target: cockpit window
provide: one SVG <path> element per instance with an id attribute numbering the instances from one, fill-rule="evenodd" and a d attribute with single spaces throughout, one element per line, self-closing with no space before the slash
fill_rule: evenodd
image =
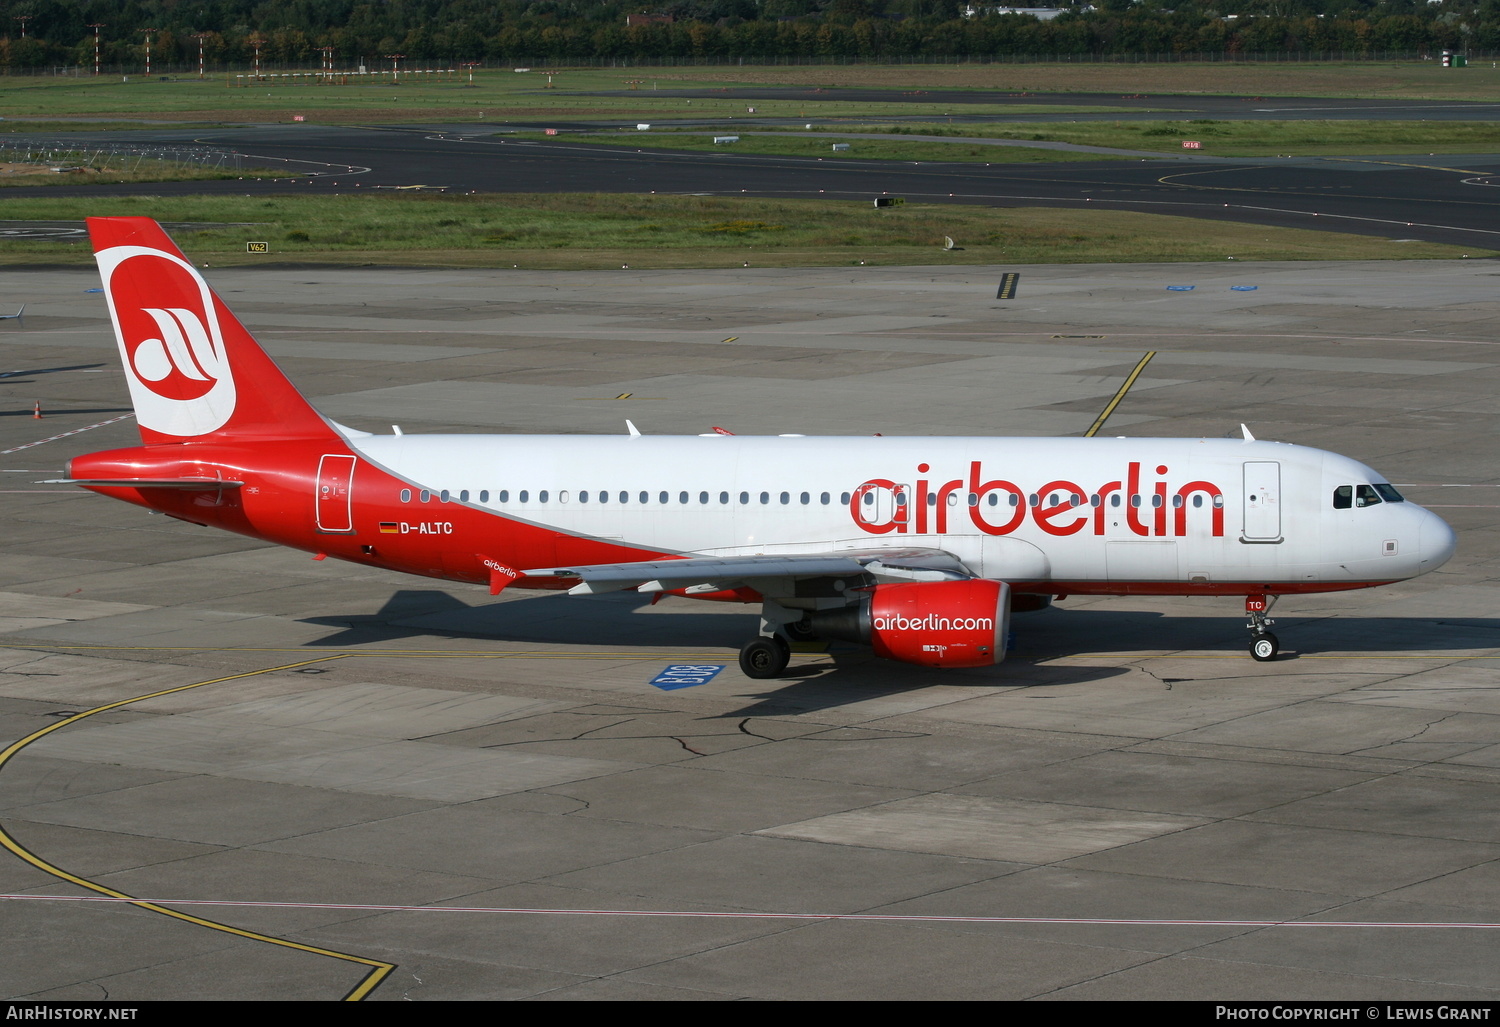
<path id="1" fill-rule="evenodd" d="M 1390 483 L 1376 483 L 1372 486 L 1378 494 L 1387 502 L 1394 503 L 1405 502 L 1404 498 Z"/>
<path id="2" fill-rule="evenodd" d="M 1372 485 L 1356 485 L 1355 507 L 1364 507 L 1376 505 L 1383 501 Z"/>
<path id="3" fill-rule="evenodd" d="M 1353 485 L 1343 485 L 1336 488 L 1333 495 L 1333 509 L 1348 509 L 1352 507 L 1353 491 Z"/>

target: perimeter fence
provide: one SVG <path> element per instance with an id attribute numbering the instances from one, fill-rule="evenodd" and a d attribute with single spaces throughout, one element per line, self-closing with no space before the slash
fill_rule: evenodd
<path id="1" fill-rule="evenodd" d="M 243 155 L 227 149 L 192 145 L 108 143 L 83 143 L 78 140 L 0 138 L 0 165 L 46 166 L 58 174 L 86 171 L 128 173 L 153 170 L 171 165 L 193 165 L 226 172 L 244 170 Z"/>
<path id="2" fill-rule="evenodd" d="M 934 54 L 886 55 L 729 55 L 583 56 L 520 54 L 476 60 L 449 58 L 404 61 L 398 70 L 401 75 L 417 72 L 431 74 L 459 67 L 476 70 L 595 68 L 786 67 L 925 65 L 1136 64 L 1231 64 L 1440 62 L 1442 49 L 1394 51 L 1320 51 L 1298 50 L 1241 52 L 1078 53 L 938 55 Z M 332 72 L 314 56 L 304 61 L 276 62 L 262 59 L 259 72 L 299 72 L 346 75 L 364 67 L 367 74 L 382 70 L 383 61 L 339 57 L 339 64 L 348 67 Z M 90 77 L 95 73 L 91 64 L 34 69 L 0 68 L 0 75 Z M 183 80 L 199 78 L 198 63 L 170 64 L 154 63 L 150 80 Z M 252 63 L 230 62 L 206 65 L 206 76 L 255 72 Z M 101 66 L 100 74 L 146 80 L 140 64 Z M 1457 51 L 1473 65 L 1486 61 L 1500 63 L 1500 50 L 1465 49 Z"/>

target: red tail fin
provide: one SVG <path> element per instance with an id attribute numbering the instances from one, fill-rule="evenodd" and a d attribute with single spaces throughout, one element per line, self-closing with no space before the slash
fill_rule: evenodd
<path id="1" fill-rule="evenodd" d="M 143 440 L 147 444 L 177 443 L 212 438 L 276 439 L 336 436 L 336 432 L 301 396 L 153 219 L 132 217 L 88 218 L 87 222 Z"/>

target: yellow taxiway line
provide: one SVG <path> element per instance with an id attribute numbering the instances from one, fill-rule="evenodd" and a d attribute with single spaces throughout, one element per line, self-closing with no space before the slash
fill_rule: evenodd
<path id="1" fill-rule="evenodd" d="M 396 964 L 269 936 L 178 911 L 148 900 L 137 899 L 124 893 L 64 870 L 38 856 L 22 845 L 0 825 L 0 845 L 27 863 L 50 875 L 96 893 L 128 902 L 140 908 L 192 924 L 252 940 L 358 964 L 369 968 L 368 972 L 343 998 L 347 1001 L 361 1001 L 396 968 Z M 22 738 L 0 751 L 0 771 L 17 754 L 29 745 L 53 732 L 97 714 L 141 701 L 219 683 L 280 671 L 293 670 L 311 665 L 345 658 L 343 653 L 216 678 L 148 693 L 106 704 L 70 716 Z"/>

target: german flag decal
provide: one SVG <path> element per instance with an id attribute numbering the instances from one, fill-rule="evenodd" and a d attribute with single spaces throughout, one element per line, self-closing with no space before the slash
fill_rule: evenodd
<path id="1" fill-rule="evenodd" d="M 380 529 L 381 533 L 399 533 L 399 527 L 398 522 L 380 522 Z"/>

